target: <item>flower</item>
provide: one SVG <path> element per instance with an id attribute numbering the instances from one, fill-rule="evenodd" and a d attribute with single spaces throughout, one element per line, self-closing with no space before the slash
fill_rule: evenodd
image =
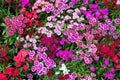
<path id="1" fill-rule="evenodd" d="M 8 80 L 5 74 L 1 73 L 0 74 L 0 80 Z"/>
<path id="2" fill-rule="evenodd" d="M 62 38 L 60 42 L 61 45 L 64 45 L 67 40 L 64 38 Z"/>
<path id="3" fill-rule="evenodd" d="M 67 69 L 65 64 L 62 64 L 62 67 L 58 70 L 62 70 L 64 75 L 69 73 L 71 71 Z"/>
<path id="4" fill-rule="evenodd" d="M 17 42 L 16 47 L 19 48 L 21 47 L 21 43 L 19 42 Z"/>
<path id="5" fill-rule="evenodd" d="M 33 75 L 29 73 L 28 75 L 27 73 L 27 78 L 30 79 L 34 78 L 33 77 Z"/>
<path id="6" fill-rule="evenodd" d="M 96 74 L 95 73 L 91 73 L 92 78 L 93 77 L 96 77 Z"/>
<path id="7" fill-rule="evenodd" d="M 67 79 L 71 76 L 69 74 L 65 74 L 64 77 L 66 79 Z"/>
<path id="8" fill-rule="evenodd" d="M 94 59 L 96 62 L 99 61 L 99 57 L 94 57 Z"/>
<path id="9" fill-rule="evenodd" d="M 73 50 L 63 50 L 65 51 L 60 50 L 56 53 L 55 53 L 57 57 L 60 57 L 64 59 L 64 60 L 68 60 L 68 59 L 72 58 Z"/>
<path id="10" fill-rule="evenodd" d="M 13 72 L 12 76 L 15 77 L 15 76 L 19 76 L 19 70 L 17 69 L 16 68 Z"/>
<path id="11" fill-rule="evenodd" d="M 77 73 L 73 72 L 72 74 L 71 72 L 71 76 L 75 78 L 77 77 Z"/>
<path id="12" fill-rule="evenodd" d="M 13 19 L 9 19 L 11 18 L 7 16 L 5 20 L 7 26 L 9 26 L 8 29 L 8 35 L 10 36 L 14 35 L 15 31 L 17 30 L 20 35 L 22 35 L 25 27 L 26 27 L 26 23 L 30 20 L 22 14 L 21 14 L 17 16 L 16 15 Z"/>
<path id="13" fill-rule="evenodd" d="M 90 3 L 89 8 L 97 9 L 98 8 L 98 4 L 91 4 Z"/>
<path id="14" fill-rule="evenodd" d="M 113 67 L 111 67 L 110 70 L 110 72 L 114 73 L 115 72 L 115 68 Z"/>
<path id="15" fill-rule="evenodd" d="M 119 6 L 120 6 L 120 0 L 117 0 L 116 5 Z"/>
<path id="16" fill-rule="evenodd" d="M 23 65 L 23 70 L 26 70 L 24 71 L 28 70 L 29 66 L 28 68 L 28 65 Z"/>
<path id="17" fill-rule="evenodd" d="M 10 60 L 9 59 L 8 57 L 4 57 L 6 58 L 2 61 L 6 63 Z"/>
<path id="18" fill-rule="evenodd" d="M 64 77 L 60 75 L 58 76 L 58 80 L 64 80 Z"/>
<path id="19" fill-rule="evenodd" d="M 108 65 L 109 64 L 109 60 L 107 59 L 105 59 L 104 62 L 105 65 Z"/>
<path id="20" fill-rule="evenodd" d="M 91 71 L 94 72 L 96 71 L 94 70 L 96 70 L 94 66 L 91 65 L 90 68 Z"/>
<path id="21" fill-rule="evenodd" d="M 115 24 L 120 24 L 120 19 L 118 18 L 117 18 L 114 20 Z"/>
<path id="22" fill-rule="evenodd" d="M 53 73 L 51 72 L 53 71 L 48 71 L 48 74 L 47 72 L 48 77 L 51 77 Z"/>
<path id="23" fill-rule="evenodd" d="M 26 16 L 24 17 L 31 18 L 32 18 L 33 14 L 32 16 L 32 13 L 30 13 L 27 11 L 25 11 L 24 15 Z"/>
<path id="24" fill-rule="evenodd" d="M 9 16 L 6 16 L 5 18 L 5 22 L 7 26 L 10 26 L 11 24 L 11 20 Z"/>
<path id="25" fill-rule="evenodd" d="M 84 4 L 88 4 L 89 0 L 83 0 L 83 4 L 86 5 Z"/>
<path id="26" fill-rule="evenodd" d="M 18 65 L 19 68 L 21 65 L 21 63 L 25 61 L 25 57 L 29 54 L 29 51 L 27 50 L 22 49 L 18 52 L 17 56 L 14 56 L 14 61 L 16 61 L 16 64 Z M 19 64 L 19 65 L 18 64 Z"/>
<path id="27" fill-rule="evenodd" d="M 20 1 L 22 4 L 22 8 L 24 8 L 26 6 L 30 6 L 31 4 L 29 0 L 20 0 Z"/>
<path id="28" fill-rule="evenodd" d="M 114 55 L 112 58 L 112 59 L 116 64 L 119 63 L 120 60 L 119 59 L 117 55 Z"/>
<path id="29" fill-rule="evenodd" d="M 5 69 L 5 74 L 12 75 L 14 70 L 16 69 L 12 67 L 9 67 Z"/>
<path id="30" fill-rule="evenodd" d="M 104 3 L 107 5 L 111 3 L 107 0 L 104 0 Z"/>
<path id="31" fill-rule="evenodd" d="M 97 54 L 103 57 L 109 57 L 110 55 L 110 46 L 104 43 L 100 43 L 100 45 L 98 45 L 98 50 L 99 52 Z"/>
<path id="32" fill-rule="evenodd" d="M 104 76 L 108 79 L 114 79 L 115 75 L 112 73 L 104 73 Z"/>
<path id="33" fill-rule="evenodd" d="M 7 55 L 6 52 L 2 52 L 1 51 L 0 56 L 5 57 Z"/>

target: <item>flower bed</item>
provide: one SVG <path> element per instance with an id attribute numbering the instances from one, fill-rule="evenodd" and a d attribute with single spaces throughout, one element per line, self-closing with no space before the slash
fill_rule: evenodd
<path id="1" fill-rule="evenodd" d="M 95 0 L 97 1 L 91 0 L 5 0 L 1 0 L 0 15 L 1 20 L 0 27 L 1 27 L 0 34 L 0 80 L 119 80 L 120 78 L 119 71 L 120 73 L 120 26 L 120 13 L 119 15 L 120 10 L 119 6 L 120 4 L 120 0 L 112 0 L 112 3 L 108 0 Z M 110 7 L 114 5 L 114 7 Z"/>

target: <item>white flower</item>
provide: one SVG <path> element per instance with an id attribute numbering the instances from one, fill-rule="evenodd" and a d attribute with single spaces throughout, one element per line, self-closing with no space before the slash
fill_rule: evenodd
<path id="1" fill-rule="evenodd" d="M 70 70 L 67 69 L 65 64 L 62 64 L 62 67 L 58 70 L 62 70 L 64 75 L 67 74 L 69 74 Z"/>
<path id="2" fill-rule="evenodd" d="M 60 72 L 55 72 L 56 75 L 60 74 Z"/>
<path id="3" fill-rule="evenodd" d="M 116 5 L 120 5 L 120 0 L 117 0 Z"/>
<path id="4" fill-rule="evenodd" d="M 30 40 L 28 39 L 30 38 L 28 34 L 26 37 L 26 40 Z"/>

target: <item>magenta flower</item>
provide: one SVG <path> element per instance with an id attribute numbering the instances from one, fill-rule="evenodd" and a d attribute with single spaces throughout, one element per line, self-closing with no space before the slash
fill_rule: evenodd
<path id="1" fill-rule="evenodd" d="M 22 4 L 22 8 L 24 8 L 26 6 L 30 6 L 31 4 L 29 0 L 20 0 L 20 1 Z"/>
<path id="2" fill-rule="evenodd" d="M 105 61 L 104 59 L 104 64 L 107 65 L 109 64 L 109 60 L 107 58 Z"/>
<path id="3" fill-rule="evenodd" d="M 114 73 L 115 72 L 115 68 L 113 67 L 112 67 L 109 69 L 111 70 L 109 71 Z"/>
<path id="4" fill-rule="evenodd" d="M 91 4 L 90 3 L 89 8 L 97 9 L 98 8 L 98 4 Z"/>
<path id="5" fill-rule="evenodd" d="M 86 5 L 84 4 L 88 4 L 89 0 L 83 0 L 83 4 Z"/>
<path id="6" fill-rule="evenodd" d="M 60 42 L 61 45 L 64 45 L 67 40 L 64 38 L 62 38 Z"/>
<path id="7" fill-rule="evenodd" d="M 104 15 L 108 15 L 109 13 L 108 8 L 106 8 L 98 10 Z"/>
<path id="8" fill-rule="evenodd" d="M 96 69 L 95 67 L 91 65 L 90 68 L 90 69 L 93 73 Z"/>
<path id="9" fill-rule="evenodd" d="M 104 73 L 104 76 L 108 79 L 109 79 L 113 80 L 115 76 L 113 73 Z"/>
<path id="10" fill-rule="evenodd" d="M 31 74 L 27 74 L 27 78 L 32 79 L 33 77 L 33 75 Z"/>

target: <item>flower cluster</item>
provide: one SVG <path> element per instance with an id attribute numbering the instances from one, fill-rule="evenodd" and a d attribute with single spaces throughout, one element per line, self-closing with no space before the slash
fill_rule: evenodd
<path id="1" fill-rule="evenodd" d="M 37 14 L 38 13 L 46 11 L 48 13 L 49 13 L 54 10 L 54 8 L 53 4 L 48 2 L 44 0 L 38 0 L 33 4 L 35 5 L 31 8 L 34 10 L 36 9 Z M 38 9 L 38 7 L 41 7 L 41 9 Z"/>
<path id="2" fill-rule="evenodd" d="M 83 10 L 82 8 L 82 13 L 87 17 L 85 18 L 91 19 L 92 18 L 101 19 L 109 17 L 108 16 L 108 8 L 99 9 L 99 8 L 98 4 L 90 4 L 89 6 L 90 10 L 84 10 L 86 9 Z"/>
<path id="3" fill-rule="evenodd" d="M 52 1 L 48 2 L 44 0 L 38 0 L 33 4 L 35 5 L 31 8 L 34 10 L 36 10 L 37 13 L 44 12 L 44 11 L 48 13 L 53 12 L 53 15 L 56 16 L 60 14 L 60 12 L 61 14 L 63 10 L 67 10 L 68 9 L 76 4 L 77 4 L 77 2 L 81 1 L 79 0 L 75 0 L 77 1 L 72 0 L 68 3 L 70 4 L 67 4 L 68 0 L 62 0 L 61 1 L 59 0 L 54 1 L 56 0 L 50 0 Z M 54 4 L 53 3 L 55 3 L 55 7 Z M 39 8 L 40 7 L 42 8 Z"/>
<path id="4" fill-rule="evenodd" d="M 0 34 L 3 29 L 3 33 L 0 37 L 0 45 L 10 43 L 4 46 L 0 46 L 0 80 L 23 80 L 27 78 L 30 80 L 36 79 L 45 80 L 89 80 L 104 80 L 106 79 L 111 80 L 115 80 L 119 79 L 118 71 L 120 68 L 120 48 L 119 50 L 120 44 L 120 35 L 118 31 L 120 23 L 120 18 L 116 16 L 111 16 L 116 14 L 114 13 L 110 9 L 105 6 L 100 6 L 96 1 L 84 0 L 38 0 L 34 1 L 26 0 L 20 0 L 16 3 L 18 3 L 18 8 L 19 9 L 15 10 L 20 12 L 10 12 L 15 7 L 8 8 L 9 16 L 5 17 L 5 24 L 2 22 L 1 27 Z M 119 4 L 119 0 L 118 1 L 112 0 L 115 4 Z M 105 4 L 109 4 L 109 0 L 104 0 Z M 104 5 L 101 2 L 100 5 Z M 0 12 L 4 12 L 2 9 Z M 16 16 L 12 15 L 16 13 Z M 114 20 L 113 17 L 117 17 Z M 1 42 L 1 38 L 4 40 Z M 1 28 L 5 26 L 5 28 Z"/>
<path id="5" fill-rule="evenodd" d="M 49 47 L 49 48 L 50 53 L 49 51 L 50 54 L 53 53 L 51 54 L 55 53 L 56 50 L 54 50 L 58 48 L 58 44 L 59 44 L 57 39 L 54 35 L 50 37 L 43 36 L 40 40 L 41 45 L 48 47 Z"/>
<path id="6" fill-rule="evenodd" d="M 12 19 L 10 17 L 6 17 L 5 20 L 6 24 L 8 27 L 8 35 L 10 36 L 14 35 L 15 32 L 17 29 L 19 34 L 23 34 L 23 29 L 27 26 L 25 24 L 30 20 L 22 15 L 18 15 L 20 16 L 17 16 Z"/>
<path id="7" fill-rule="evenodd" d="M 72 50 L 68 51 L 70 50 L 65 50 L 63 51 L 61 50 L 57 52 L 56 55 L 58 57 L 60 57 L 64 59 L 65 60 L 71 59 L 72 57 L 73 51 Z"/>
<path id="8" fill-rule="evenodd" d="M 18 56 L 14 56 L 14 61 L 16 61 L 16 66 L 19 67 L 23 64 L 21 63 L 24 62 L 26 57 L 29 53 L 29 52 L 30 51 L 26 50 L 23 49 L 19 51 L 17 55 Z"/>
<path id="9" fill-rule="evenodd" d="M 19 70 L 12 67 L 8 67 L 7 69 L 6 67 L 5 74 L 15 77 L 15 76 L 19 76 Z"/>
<path id="10" fill-rule="evenodd" d="M 39 59 L 43 61 L 36 60 L 35 59 L 34 64 L 31 68 L 32 73 L 33 72 L 37 71 L 35 72 L 40 76 L 46 74 L 47 74 L 48 70 L 51 69 L 56 66 L 56 62 L 55 64 L 54 60 L 50 59 L 47 55 L 46 53 L 40 54 L 39 52 L 38 56 L 38 60 Z M 44 66 L 44 64 L 45 64 L 45 65 Z"/>

